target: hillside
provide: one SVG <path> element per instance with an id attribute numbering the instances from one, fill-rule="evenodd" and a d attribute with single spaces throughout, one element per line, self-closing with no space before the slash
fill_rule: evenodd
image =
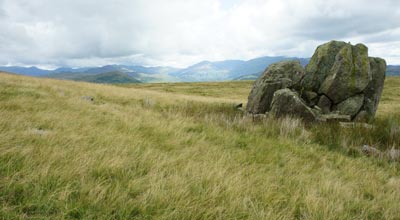
<path id="1" fill-rule="evenodd" d="M 388 77 L 373 130 L 364 127 L 342 128 L 336 124 L 306 126 L 298 120 L 289 118 L 278 120 L 268 118 L 257 122 L 247 118 L 232 106 L 245 102 L 252 85 L 252 81 L 201 83 L 125 84 L 116 86 L 30 77 L 0 73 L 0 219 L 325 219 L 398 219 L 400 212 L 400 163 L 365 156 L 358 151 L 362 144 L 371 144 L 383 149 L 400 146 L 400 104 L 399 77 Z M 81 97 L 92 96 L 93 102 Z"/>
<path id="2" fill-rule="evenodd" d="M 90 74 L 74 73 L 63 73 L 48 75 L 45 77 L 60 79 L 65 79 L 79 81 L 83 81 L 97 83 L 141 83 L 141 81 L 124 73 L 116 71 L 111 71 L 113 72 L 95 73 Z"/>
<path id="3" fill-rule="evenodd" d="M 400 76 L 400 66 L 396 65 L 388 65 L 387 68 L 387 73 L 385 73 L 389 76 Z"/>

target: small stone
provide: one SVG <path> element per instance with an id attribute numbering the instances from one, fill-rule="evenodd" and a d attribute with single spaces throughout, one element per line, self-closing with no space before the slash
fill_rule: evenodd
<path id="1" fill-rule="evenodd" d="M 265 120 L 268 116 L 267 114 L 248 114 L 244 117 L 251 119 L 253 121 L 261 121 Z"/>
<path id="2" fill-rule="evenodd" d="M 362 152 L 368 156 L 380 157 L 382 155 L 381 151 L 375 148 L 368 145 L 363 145 L 362 149 L 361 150 Z"/>
<path id="3" fill-rule="evenodd" d="M 46 130 L 43 130 L 45 129 L 38 127 L 40 128 L 35 128 L 31 130 L 32 133 L 38 135 L 42 136 L 47 134 L 50 133 Z"/>
<path id="4" fill-rule="evenodd" d="M 391 161 L 400 161 L 400 150 L 398 149 L 392 149 L 387 152 L 388 156 Z"/>
<path id="5" fill-rule="evenodd" d="M 351 117 L 348 115 L 342 115 L 335 113 L 331 113 L 333 114 L 325 114 L 320 116 L 319 120 L 323 122 L 349 122 L 351 121 Z"/>
<path id="6" fill-rule="evenodd" d="M 367 129 L 371 129 L 375 127 L 374 126 L 366 123 L 362 123 L 348 122 L 339 122 L 339 125 L 344 128 L 351 128 L 362 127 Z"/>
<path id="7" fill-rule="evenodd" d="M 81 99 L 86 101 L 93 102 L 94 100 L 95 99 L 91 96 L 82 96 Z"/>
<path id="8" fill-rule="evenodd" d="M 243 103 L 240 103 L 236 105 L 235 106 L 236 109 L 241 108 L 243 107 Z"/>
<path id="9" fill-rule="evenodd" d="M 317 106 L 312 107 L 315 109 L 320 112 L 322 112 L 322 109 L 316 105 Z"/>

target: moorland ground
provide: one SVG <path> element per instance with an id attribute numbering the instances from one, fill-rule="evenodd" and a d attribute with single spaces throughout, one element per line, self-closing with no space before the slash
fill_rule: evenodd
<path id="1" fill-rule="evenodd" d="M 378 158 L 367 157 L 358 151 L 363 144 L 373 145 L 380 149 L 399 148 L 400 138 L 400 78 L 392 77 L 387 78 L 373 129 L 361 127 L 342 128 L 336 124 L 305 125 L 298 119 L 285 118 L 277 120 L 269 117 L 258 122 L 243 116 L 242 112 L 234 108 L 234 104 L 245 103 L 252 85 L 251 81 L 197 83 L 106 85 L 36 78 L 0 73 L 0 219 L 400 219 L 400 163 Z M 95 99 L 91 101 L 82 96 L 90 96 Z"/>

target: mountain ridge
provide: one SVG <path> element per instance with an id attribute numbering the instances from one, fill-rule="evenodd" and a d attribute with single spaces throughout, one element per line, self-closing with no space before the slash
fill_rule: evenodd
<path id="1" fill-rule="evenodd" d="M 240 80 L 255 80 L 270 64 L 284 60 L 298 60 L 303 67 L 308 64 L 310 58 L 289 57 L 281 56 L 265 56 L 247 60 L 242 60 L 202 61 L 184 68 L 178 68 L 166 66 L 152 66 L 150 67 L 138 65 L 124 65 L 114 64 L 97 67 L 88 67 L 76 68 L 62 67 L 52 70 L 46 70 L 35 67 L 5 66 L 0 66 L 0 71 L 38 77 L 43 77 L 63 79 L 76 79 L 80 74 L 82 79 L 89 75 L 96 75 L 104 73 L 115 72 L 126 74 L 130 77 L 142 82 L 188 82 Z M 387 75 L 396 76 L 400 76 L 400 65 L 388 65 Z"/>

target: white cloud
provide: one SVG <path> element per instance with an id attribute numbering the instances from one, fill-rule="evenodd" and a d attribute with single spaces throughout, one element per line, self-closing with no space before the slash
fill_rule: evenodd
<path id="1" fill-rule="evenodd" d="M 400 63 L 399 55 L 400 23 L 400 2 L 395 0 L 372 1 L 368 0 L 328 0 L 324 1 L 312 0 L 172 0 L 113 0 L 0 0 L 0 65 L 9 64 L 72 66 L 102 65 L 112 63 L 137 63 L 151 65 L 166 65 L 183 66 L 203 60 L 248 59 L 265 55 L 282 55 L 307 57 L 311 56 L 316 46 L 321 43 L 333 39 L 365 43 L 370 49 L 370 55 L 384 57 L 391 63 Z"/>

